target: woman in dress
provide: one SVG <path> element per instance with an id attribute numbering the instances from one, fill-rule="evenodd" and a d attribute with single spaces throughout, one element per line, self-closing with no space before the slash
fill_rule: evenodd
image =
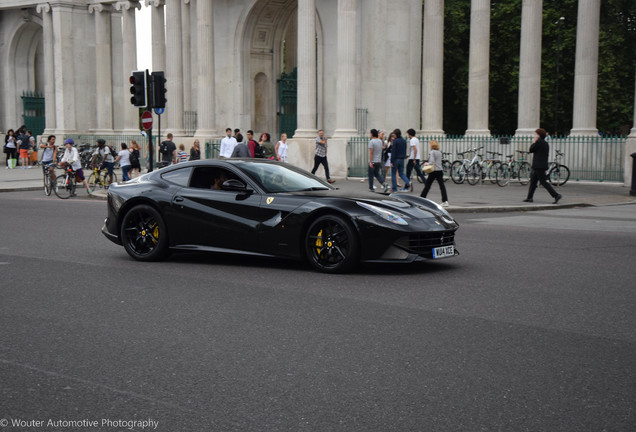
<path id="1" fill-rule="evenodd" d="M 193 144 L 193 146 L 190 151 L 190 156 L 189 160 L 191 161 L 196 160 L 200 160 L 201 156 L 200 143 L 198 139 L 196 139 Z"/>

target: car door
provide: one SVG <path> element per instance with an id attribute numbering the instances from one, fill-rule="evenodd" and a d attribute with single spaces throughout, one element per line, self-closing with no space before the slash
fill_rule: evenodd
<path id="1" fill-rule="evenodd" d="M 262 196 L 246 180 L 236 173 L 228 169 L 215 167 L 196 167 L 189 186 L 179 189 L 172 198 L 169 221 L 174 238 L 170 240 L 172 246 L 184 248 L 205 248 L 250 251 L 258 251 L 259 210 Z M 226 178 L 239 180 L 247 187 L 243 191 L 214 189 L 214 176 L 224 173 Z"/>

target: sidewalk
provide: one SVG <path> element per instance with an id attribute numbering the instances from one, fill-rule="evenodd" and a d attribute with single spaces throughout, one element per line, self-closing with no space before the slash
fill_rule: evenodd
<path id="1" fill-rule="evenodd" d="M 549 209 L 609 205 L 636 203 L 636 197 L 630 195 L 630 188 L 616 183 L 601 183 L 569 181 L 566 185 L 555 188 L 563 197 L 557 205 L 552 204 L 553 200 L 543 188 L 539 187 L 535 194 L 533 203 L 524 203 L 528 187 L 512 183 L 506 187 L 501 187 L 488 181 L 472 186 L 466 183 L 458 185 L 449 180 L 446 184 L 450 205 L 447 209 L 451 212 L 492 212 L 542 210 Z M 9 192 L 33 190 L 43 190 L 42 170 L 40 166 L 29 169 L 7 169 L 3 166 L 0 170 L 0 192 Z M 344 179 L 336 178 L 333 186 L 352 193 L 368 193 L 367 179 L 354 178 Z M 427 197 L 436 202 L 441 202 L 441 196 L 438 185 L 434 183 Z M 106 199 L 106 191 L 98 190 L 91 196 L 96 199 Z M 413 194 L 420 194 L 424 185 L 415 181 Z M 121 179 L 121 170 L 116 170 L 117 176 Z"/>

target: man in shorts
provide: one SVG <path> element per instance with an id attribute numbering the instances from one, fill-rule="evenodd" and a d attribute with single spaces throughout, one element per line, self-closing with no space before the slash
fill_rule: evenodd
<path id="1" fill-rule="evenodd" d="M 42 165 L 43 173 L 48 169 L 51 175 L 51 181 L 54 182 L 56 178 L 54 170 L 54 163 L 57 159 L 57 146 L 55 145 L 56 137 L 55 135 L 50 135 L 47 140 L 46 144 L 41 144 L 39 147 L 43 149 L 42 158 Z"/>

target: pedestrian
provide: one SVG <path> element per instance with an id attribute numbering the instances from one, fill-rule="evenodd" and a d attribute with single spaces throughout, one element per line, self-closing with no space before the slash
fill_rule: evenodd
<path id="1" fill-rule="evenodd" d="M 4 152 L 6 155 L 6 165 L 8 170 L 14 168 L 14 164 L 13 160 L 17 160 L 17 146 L 14 129 L 9 129 L 5 137 L 5 141 Z"/>
<path id="2" fill-rule="evenodd" d="M 188 157 L 186 150 L 185 152 L 185 148 L 184 144 L 180 143 L 178 149 L 179 147 L 179 151 L 177 153 L 177 163 L 186 162 Z"/>
<path id="3" fill-rule="evenodd" d="M 58 150 L 56 144 L 55 146 L 56 136 L 54 135 L 49 135 L 46 143 L 40 145 L 40 148 L 44 149 L 43 152 L 41 161 L 42 165 L 43 173 L 48 169 L 50 172 L 51 177 L 51 181 L 54 182 L 56 178 L 54 169 L 55 162 L 57 159 L 57 154 Z"/>
<path id="4" fill-rule="evenodd" d="M 231 156 L 235 146 L 237 145 L 237 141 L 232 135 L 232 129 L 228 127 L 226 130 L 226 137 L 223 138 L 221 142 L 219 154 L 219 158 L 222 159 L 231 158 Z"/>
<path id="5" fill-rule="evenodd" d="M 395 135 L 391 132 L 385 142 L 385 146 L 383 152 L 383 160 L 385 165 L 384 168 L 384 174 L 385 180 L 389 175 L 391 164 L 391 152 L 393 140 L 395 139 Z M 384 131 L 382 131 L 379 136 L 380 137 L 384 136 Z"/>
<path id="6" fill-rule="evenodd" d="M 91 165 L 95 164 L 98 157 L 100 160 L 99 164 L 101 169 L 106 169 L 110 180 L 108 184 L 112 184 L 113 180 L 114 161 L 117 156 L 114 151 L 111 147 L 105 144 L 105 140 L 101 138 L 97 140 L 98 147 L 93 154 L 91 161 Z M 68 139 L 64 141 L 66 145 Z M 76 152 L 78 150 L 73 147 Z"/>
<path id="7" fill-rule="evenodd" d="M 247 134 L 248 146 L 250 154 L 252 158 L 262 158 L 263 156 L 261 151 L 257 152 L 257 150 L 259 146 L 258 142 L 253 138 L 254 134 L 253 130 L 248 130 L 246 134 Z"/>
<path id="8" fill-rule="evenodd" d="M 29 144 L 29 161 L 31 166 L 33 166 L 37 165 L 38 161 L 38 151 L 35 138 L 32 134 L 32 130 L 27 130 L 26 133 L 27 138 L 28 136 Z"/>
<path id="9" fill-rule="evenodd" d="M 287 163 L 288 157 L 288 153 L 287 134 L 285 133 L 281 133 L 281 138 L 276 145 L 275 150 L 277 157 L 278 161 L 282 162 Z"/>
<path id="10" fill-rule="evenodd" d="M 166 137 L 167 139 L 162 142 L 159 152 L 161 157 L 162 166 L 165 166 L 176 163 L 177 153 L 177 149 L 176 145 L 173 141 L 173 133 L 168 133 Z"/>
<path id="11" fill-rule="evenodd" d="M 414 168 L 418 178 L 424 183 L 426 181 L 426 177 L 421 168 L 420 161 L 420 144 L 419 139 L 415 136 L 416 132 L 413 128 L 407 129 L 407 133 L 409 140 L 409 158 L 407 163 L 406 172 L 406 177 L 411 178 L 411 174 Z"/>
<path id="12" fill-rule="evenodd" d="M 381 172 L 382 172 L 382 156 L 385 145 L 379 137 L 379 133 L 377 129 L 371 129 L 370 132 L 371 138 L 368 145 L 369 153 L 368 181 L 369 185 L 369 190 L 373 192 L 374 190 L 374 176 L 384 188 L 384 194 L 388 191 L 389 186 Z"/>
<path id="13" fill-rule="evenodd" d="M 248 145 L 247 144 L 243 142 L 243 138 L 242 134 L 238 133 L 237 138 L 238 144 L 235 146 L 231 156 L 233 158 L 250 158 L 250 154 Z"/>
<path id="14" fill-rule="evenodd" d="M 442 155 L 439 144 L 437 140 L 430 140 L 430 149 L 428 161 L 425 165 L 433 165 L 435 170 L 427 175 L 424 188 L 420 196 L 426 198 L 431 186 L 434 181 L 437 181 L 440 187 L 442 199 L 442 206 L 445 207 L 449 206 L 447 193 L 444 182 L 443 176 L 442 159 Z"/>
<path id="15" fill-rule="evenodd" d="M 119 162 L 122 172 L 123 181 L 129 181 L 130 179 L 129 172 L 131 168 L 130 155 L 131 155 L 130 151 L 127 147 L 127 143 L 121 143 L 121 149 L 114 161 L 114 163 Z"/>
<path id="16" fill-rule="evenodd" d="M 312 170 L 312 174 L 315 174 L 320 164 L 322 164 L 324 169 L 326 178 L 328 183 L 334 183 L 335 181 L 330 178 L 327 156 L 327 138 L 324 137 L 324 130 L 318 130 L 318 136 L 315 140 L 315 145 L 314 166 Z"/>
<path id="17" fill-rule="evenodd" d="M 74 146 L 74 140 L 69 138 L 64 141 L 65 149 L 61 162 L 62 167 L 69 164 L 75 172 L 76 179 L 81 180 L 87 191 L 89 195 L 92 193 L 86 180 L 84 175 L 80 159 L 78 150 Z M 111 178 L 111 184 L 112 182 L 112 176 Z"/>
<path id="18" fill-rule="evenodd" d="M 563 196 L 556 192 L 552 186 L 547 180 L 546 172 L 549 166 L 548 160 L 549 156 L 549 145 L 545 140 L 547 133 L 544 129 L 540 128 L 535 130 L 533 142 L 528 152 L 533 154 L 532 169 L 527 197 L 523 202 L 533 202 L 533 196 L 539 182 L 543 186 L 554 199 L 553 205 L 557 203 Z"/>
<path id="19" fill-rule="evenodd" d="M 140 175 L 141 166 L 140 165 L 140 147 L 135 140 L 131 140 L 130 149 L 130 157 L 129 155 L 131 165 L 129 174 L 130 178 L 134 178 Z"/>
<path id="20" fill-rule="evenodd" d="M 271 142 L 271 138 L 268 132 L 263 132 L 259 138 L 259 144 L 263 151 L 264 158 L 272 160 L 276 158 L 275 146 Z"/>
<path id="21" fill-rule="evenodd" d="M 192 147 L 190 151 L 190 156 L 189 160 L 191 161 L 196 160 L 200 160 L 201 156 L 200 143 L 198 139 L 195 139 L 195 140 Z"/>
<path id="22" fill-rule="evenodd" d="M 23 124 L 18 130 L 18 134 L 16 138 L 16 141 L 19 153 L 21 169 L 31 168 L 29 150 L 29 139 L 26 133 L 26 128 Z"/>
<path id="23" fill-rule="evenodd" d="M 407 152 L 407 145 L 406 141 L 402 136 L 400 129 L 395 129 L 394 132 L 395 138 L 393 142 L 391 153 L 391 166 L 392 188 L 392 192 L 407 192 L 413 189 L 409 180 L 404 173 L 404 160 L 408 157 Z M 404 182 L 404 187 L 398 190 L 397 179 L 398 175 Z"/>

